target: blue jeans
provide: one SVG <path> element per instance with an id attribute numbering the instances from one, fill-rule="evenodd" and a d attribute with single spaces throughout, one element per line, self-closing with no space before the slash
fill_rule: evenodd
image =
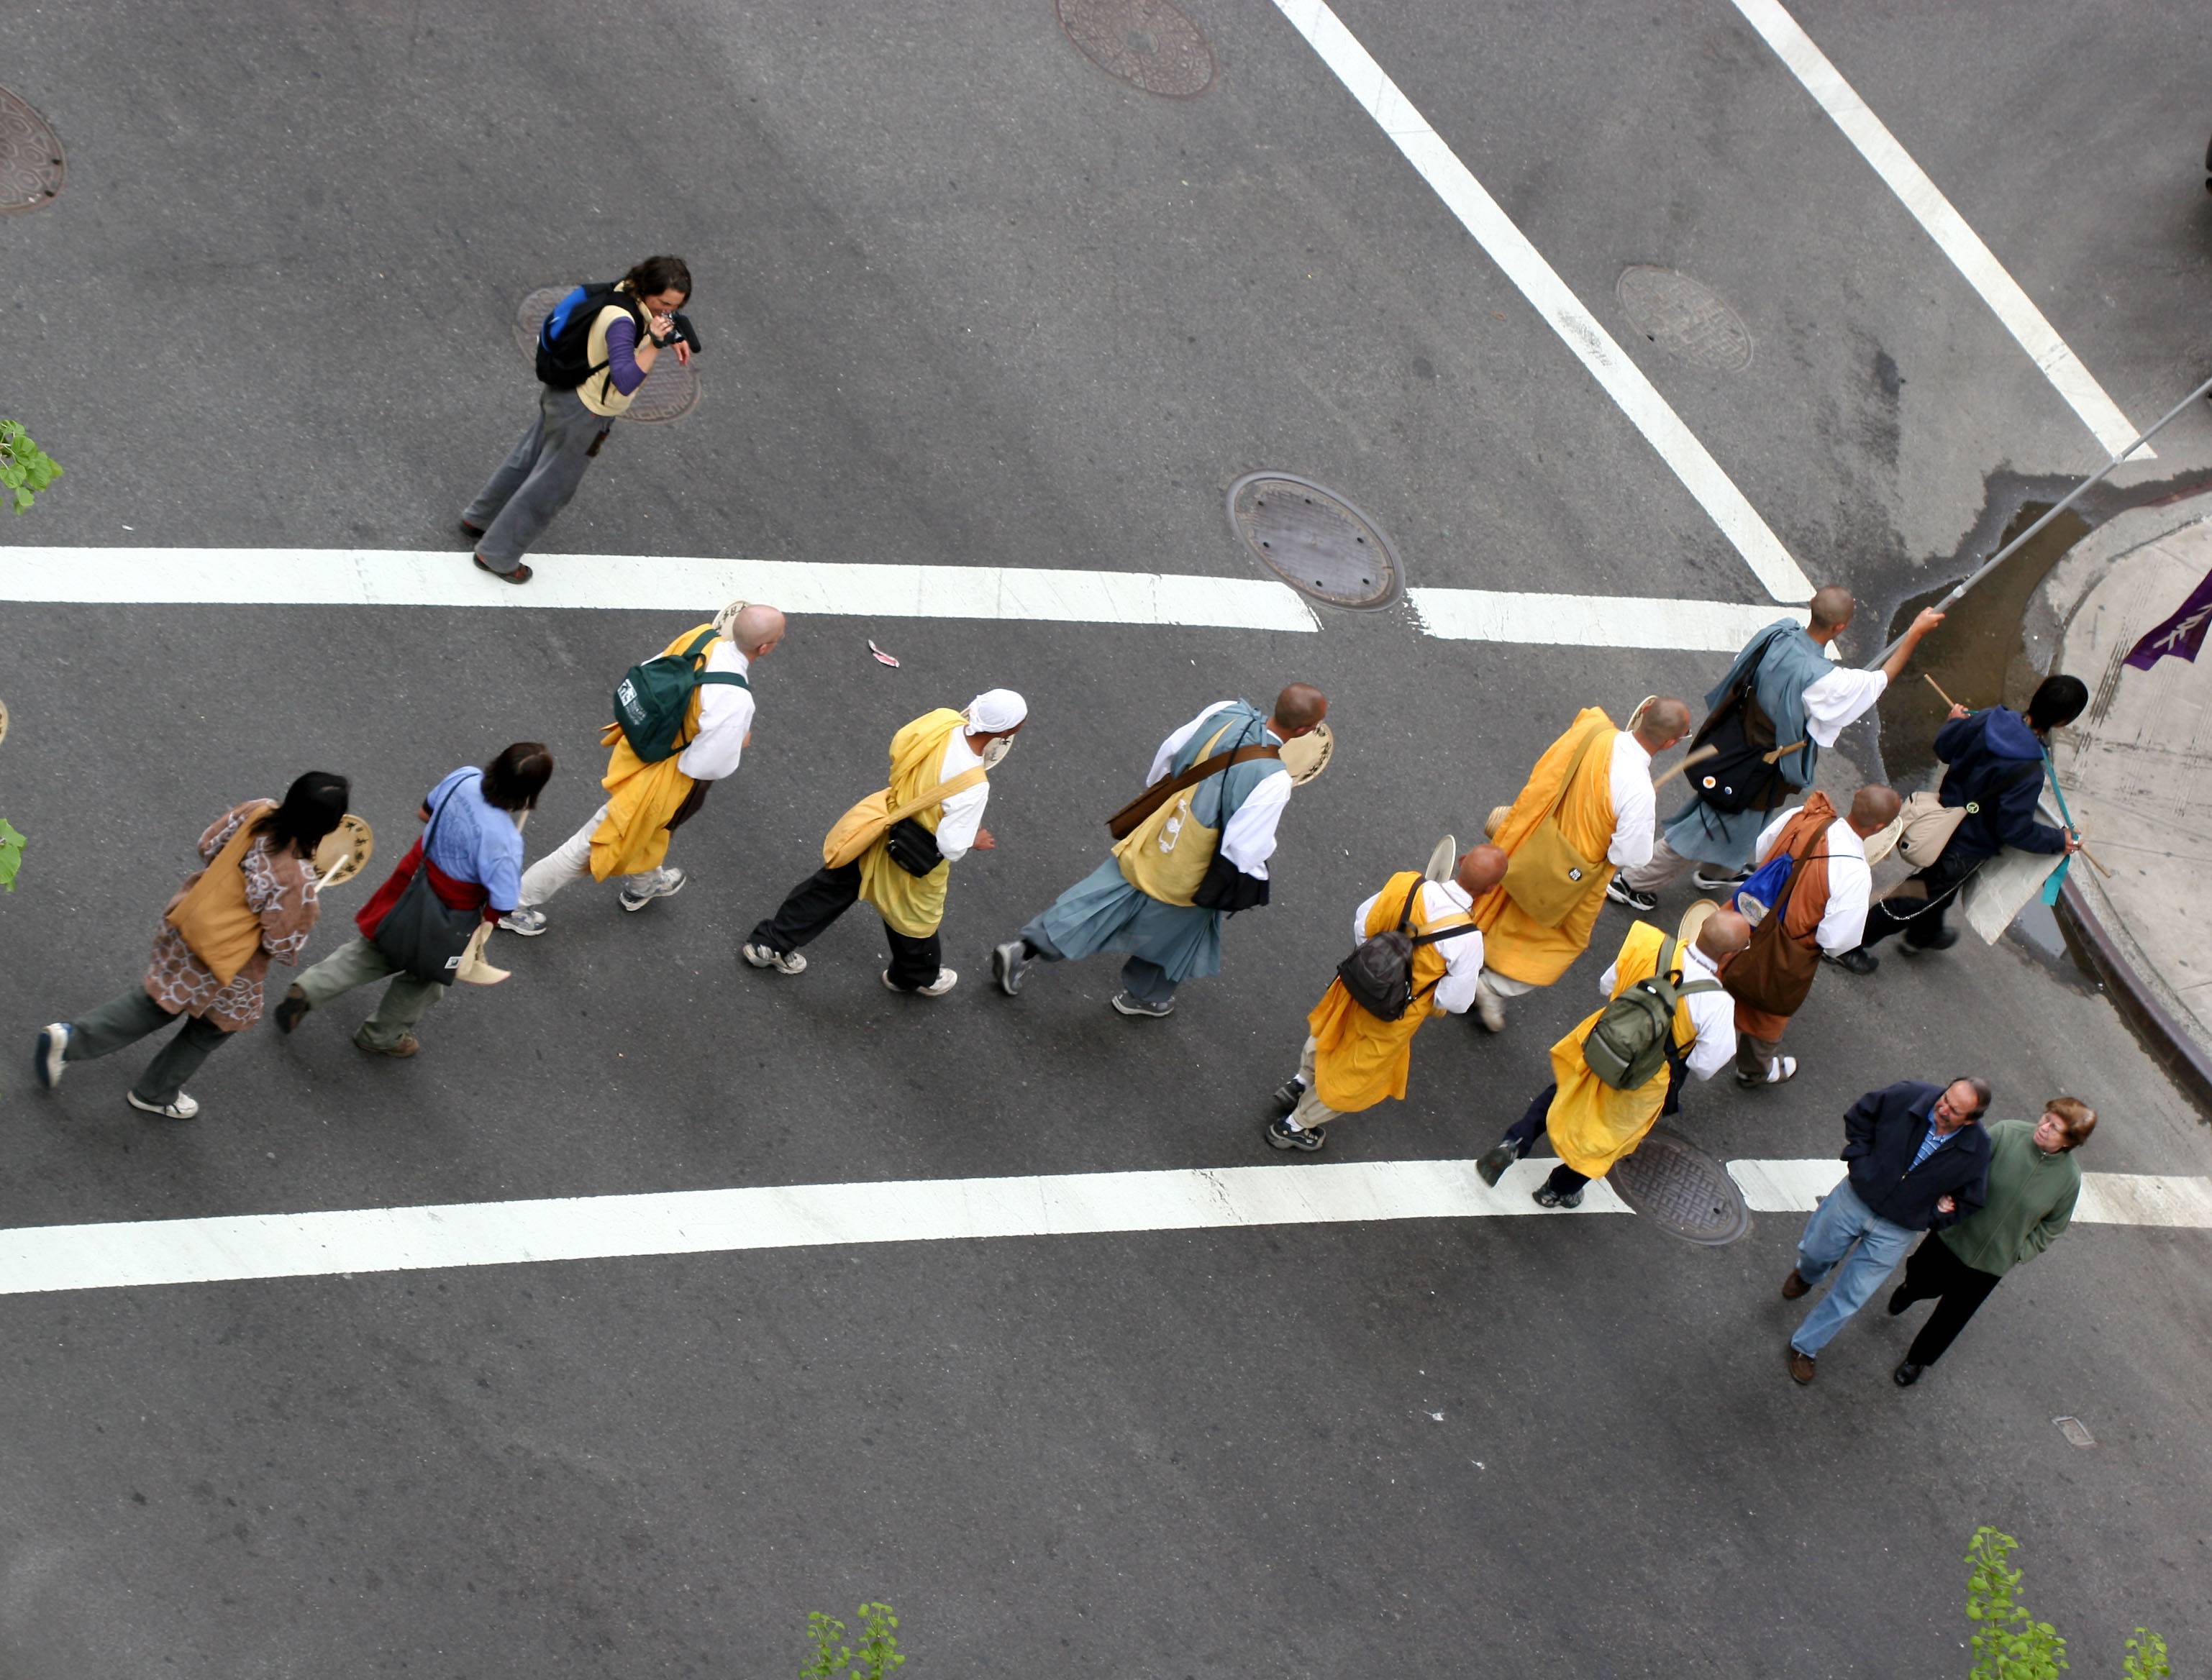
<path id="1" fill-rule="evenodd" d="M 1841 1260 L 1843 1268 L 1827 1295 L 1813 1308 L 1791 1339 L 1792 1348 L 1814 1358 L 1848 1319 L 1875 1293 L 1910 1247 L 1917 1233 L 1873 1214 L 1845 1180 L 1825 1198 L 1810 1219 L 1798 1246 L 1796 1272 L 1808 1284 L 1815 1283 Z"/>

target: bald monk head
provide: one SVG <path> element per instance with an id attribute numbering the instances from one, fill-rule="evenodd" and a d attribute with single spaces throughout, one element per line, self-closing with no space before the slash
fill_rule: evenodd
<path id="1" fill-rule="evenodd" d="M 1693 716 L 1686 702 L 1678 698 L 1659 697 L 1644 705 L 1634 737 L 1645 751 L 1655 755 L 1676 744 L 1691 731 Z"/>
<path id="2" fill-rule="evenodd" d="M 1902 799 L 1893 788 L 1881 785 L 1869 785 L 1861 787 L 1853 797 L 1846 818 L 1850 828 L 1862 838 L 1871 836 L 1887 826 L 1901 810 Z"/>
<path id="3" fill-rule="evenodd" d="M 1739 913 L 1723 907 L 1707 919 L 1695 940 L 1696 949 L 1717 968 L 1722 961 L 1745 949 L 1750 942 L 1753 931 L 1751 925 Z"/>
<path id="4" fill-rule="evenodd" d="M 1309 683 L 1295 682 L 1285 687 L 1277 697 L 1269 726 L 1280 738 L 1286 741 L 1310 732 L 1324 720 L 1329 702 L 1321 690 Z"/>
<path id="5" fill-rule="evenodd" d="M 1811 639 L 1824 645 L 1833 640 L 1850 623 L 1856 611 L 1856 600 L 1849 591 L 1838 585 L 1820 588 L 1812 597 L 1808 633 Z"/>
<path id="6" fill-rule="evenodd" d="M 763 658 L 778 646 L 785 633 L 786 622 L 783 613 L 771 606 L 755 603 L 745 606 L 732 620 L 728 633 L 730 640 L 750 660 Z"/>
<path id="7" fill-rule="evenodd" d="M 1472 897 L 1480 897 L 1493 889 L 1503 881 L 1510 861 L 1506 852 L 1494 845 L 1484 844 L 1471 848 L 1459 858 L 1455 874 L 1455 883 Z"/>

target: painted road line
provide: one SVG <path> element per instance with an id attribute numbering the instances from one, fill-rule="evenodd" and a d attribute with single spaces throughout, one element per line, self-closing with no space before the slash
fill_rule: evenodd
<path id="1" fill-rule="evenodd" d="M 1170 574 L 628 556 L 538 555 L 536 579 L 520 590 L 486 577 L 450 553 L 351 549 L 0 548 L 0 602 L 630 610 L 700 613 L 735 596 L 771 601 L 791 613 L 1218 628 L 1310 633 L 1320 626 L 1296 591 L 1272 581 Z M 1438 639 L 1732 653 L 1778 615 L 1776 605 L 1419 588 L 1408 594 L 1420 628 Z"/>
<path id="2" fill-rule="evenodd" d="M 1540 1215 L 1529 1195 L 1553 1163 L 1534 1159 L 1515 1165 L 1495 1189 L 1484 1186 L 1470 1161 L 1274 1164 L 1228 1168 L 817 1185 L 22 1228 L 0 1231 L 0 1295 L 829 1246 Z M 2087 1174 L 2080 1216 L 2084 1221 L 2212 1228 L 2212 1188 L 2204 1179 L 2153 1179 Z M 1796 1213 L 1810 1208 L 1842 1174 L 1838 1161 L 1739 1161 L 1729 1167 L 1755 1210 Z M 1588 1187 L 1580 1216 L 1628 1211 L 1602 1180 Z"/>
<path id="3" fill-rule="evenodd" d="M 1139 573 L 623 555 L 533 555 L 536 578 L 520 589 L 476 570 L 465 552 L 276 549 L 85 548 L 0 548 L 0 599 L 17 602 L 636 610 L 680 614 L 709 611 L 736 597 L 771 602 L 792 613 L 1316 632 L 1318 622 L 1294 590 L 1267 580 Z"/>
<path id="4" fill-rule="evenodd" d="M 2125 447 L 2139 433 L 1978 236 L 1778 0 L 1733 0 L 1736 7 L 1824 109 L 2001 321 L 2110 455 Z M 2130 458 L 2151 459 L 2155 452 L 2144 444 Z"/>
<path id="5" fill-rule="evenodd" d="M 1407 594 L 1424 631 L 1440 639 L 1577 646 L 1735 652 L 1780 616 L 1807 619 L 1804 610 L 1779 609 L 1773 603 L 1744 605 L 1721 602 L 1507 592 L 1442 588 L 1413 588 Z"/>
<path id="6" fill-rule="evenodd" d="M 1779 602 L 1807 602 L 1814 591 L 1808 579 L 1757 512 L 1647 379 L 1323 0 L 1275 0 L 1275 4 L 1499 268 L 1519 289 L 1650 444 L 1750 566 L 1761 585 Z"/>

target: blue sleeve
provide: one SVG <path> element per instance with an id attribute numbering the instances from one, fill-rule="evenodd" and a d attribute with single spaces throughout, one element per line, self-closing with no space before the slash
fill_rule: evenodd
<path id="1" fill-rule="evenodd" d="M 2033 778 L 2027 777 L 2015 769 L 2008 772 L 2015 779 L 2003 789 L 1999 797 L 1996 828 L 2004 844 L 2025 852 L 2049 854 L 2063 851 L 2066 839 L 2059 829 L 2038 819 L 2038 806 L 2044 778 L 2039 765 Z"/>
<path id="2" fill-rule="evenodd" d="M 609 324 L 607 337 L 611 372 L 615 388 L 624 396 L 632 394 L 645 380 L 647 374 L 636 363 L 635 354 L 637 340 L 637 331 L 635 322 L 625 316 Z"/>
<path id="3" fill-rule="evenodd" d="M 483 858 L 483 881 L 489 908 L 504 915 L 517 908 L 520 881 L 522 850 L 519 844 L 512 847 L 486 846 L 487 855 Z"/>
<path id="4" fill-rule="evenodd" d="M 1935 739 L 1933 749 L 1936 758 L 1948 764 L 1954 762 L 1980 733 L 1985 725 L 1985 720 L 1981 714 L 1973 714 L 1965 719 L 1947 721 L 1939 731 Z"/>

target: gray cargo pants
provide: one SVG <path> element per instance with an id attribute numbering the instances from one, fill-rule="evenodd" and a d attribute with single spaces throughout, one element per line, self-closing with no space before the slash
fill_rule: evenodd
<path id="1" fill-rule="evenodd" d="M 474 551 L 495 570 L 509 573 L 574 493 L 589 463 L 613 424 L 612 419 L 592 412 L 574 392 L 541 386 L 540 411 L 503 464 L 497 469 L 462 516 L 466 522 L 485 531 Z"/>

